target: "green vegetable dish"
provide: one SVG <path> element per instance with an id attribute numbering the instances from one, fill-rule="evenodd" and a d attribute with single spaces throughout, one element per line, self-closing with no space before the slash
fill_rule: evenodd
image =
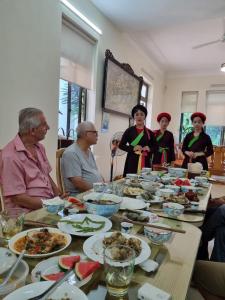
<path id="1" fill-rule="evenodd" d="M 86 216 L 83 220 L 84 221 L 80 221 L 64 220 L 59 221 L 61 222 L 72 225 L 76 230 L 78 232 L 82 232 L 87 233 L 95 231 L 98 231 L 105 227 L 105 221 L 97 221 L 93 220 Z M 94 225 L 96 226 L 93 226 Z"/>

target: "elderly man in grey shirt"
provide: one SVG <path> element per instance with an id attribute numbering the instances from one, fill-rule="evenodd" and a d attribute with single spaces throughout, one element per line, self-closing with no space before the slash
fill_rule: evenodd
<path id="1" fill-rule="evenodd" d="M 93 123 L 89 122 L 83 122 L 78 125 L 76 130 L 77 134 L 77 141 L 66 149 L 63 154 L 61 163 L 62 173 L 66 191 L 72 193 L 70 194 L 75 194 L 86 191 L 92 188 L 94 182 L 103 182 L 102 177 L 98 170 L 93 154 L 90 149 L 90 146 L 97 143 L 98 133 Z"/>

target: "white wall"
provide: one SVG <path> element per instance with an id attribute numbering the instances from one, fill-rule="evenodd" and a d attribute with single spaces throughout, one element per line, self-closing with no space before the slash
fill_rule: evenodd
<path id="1" fill-rule="evenodd" d="M 55 153 L 57 140 L 58 114 L 58 87 L 59 73 L 60 39 L 61 20 L 59 0 L 0 0 L 0 39 L 1 43 L 0 54 L 0 92 L 1 98 L 0 121 L 0 145 L 1 149 L 17 132 L 17 116 L 20 109 L 29 106 L 40 107 L 45 113 L 51 128 L 46 137 L 45 143 L 50 161 L 54 169 L 55 163 Z M 117 29 L 108 19 L 103 16 L 89 0 L 70 0 L 77 8 L 103 31 L 101 38 L 83 22 L 73 15 L 73 20 L 86 31 L 98 40 L 95 53 L 94 64 L 93 90 L 91 94 L 89 112 L 90 119 L 95 120 L 97 128 L 100 129 L 102 115 L 101 110 L 104 55 L 106 49 L 110 49 L 118 61 L 129 63 L 138 75 L 143 75 L 143 69 L 153 77 L 154 91 L 153 118 L 161 109 L 161 104 L 163 97 L 164 80 L 163 75 L 154 63 L 150 61 L 134 43 Z M 111 114 L 110 119 L 110 128 L 108 133 L 100 134 L 98 143 L 94 150 L 97 159 L 97 163 L 104 177 L 109 179 L 110 160 L 109 141 L 114 132 L 123 130 L 128 127 L 128 119 L 120 116 Z M 122 174 L 124 157 L 118 161 L 117 174 Z M 154 120 L 153 127 L 157 126 Z"/>
<path id="2" fill-rule="evenodd" d="M 18 128 L 18 111 L 22 108 L 30 106 L 37 107 L 44 111 L 51 128 L 46 137 L 45 143 L 48 155 L 53 166 L 55 163 L 55 152 L 57 141 L 57 124 L 58 108 L 57 104 L 58 98 L 59 70 L 60 44 L 60 36 L 61 24 L 59 4 L 57 0 L 0 0 L 0 41 L 1 45 L 0 50 L 0 149 L 16 135 Z"/>
<path id="3" fill-rule="evenodd" d="M 177 142 L 179 137 L 179 132 L 181 109 L 181 100 L 183 91 L 197 91 L 199 92 L 197 108 L 197 111 L 206 112 L 206 91 L 213 90 L 217 90 L 224 89 L 224 87 L 213 87 L 210 85 L 219 84 L 225 84 L 225 74 L 220 75 L 200 76 L 185 77 L 167 78 L 165 86 L 165 99 L 164 106 L 166 111 L 170 112 L 172 116 L 172 120 L 170 126 L 170 130 L 174 132 Z"/>
<path id="4" fill-rule="evenodd" d="M 102 111 L 101 107 L 102 103 L 102 94 L 103 72 L 105 53 L 105 49 L 110 49 L 112 52 L 115 58 L 121 62 L 129 63 L 137 75 L 146 75 L 143 73 L 143 69 L 153 77 L 154 90 L 153 115 L 153 126 L 156 126 L 155 116 L 161 109 L 161 105 L 163 97 L 164 78 L 162 73 L 146 55 L 129 38 L 118 30 L 107 18 L 103 16 L 89 0 L 71 0 L 71 3 L 103 31 L 103 35 L 98 37 L 98 43 L 94 68 L 96 72 L 94 80 L 95 83 L 93 87 L 96 93 L 96 100 L 95 123 L 99 131 L 101 127 Z M 94 151 L 97 163 L 104 177 L 108 180 L 110 171 L 110 153 L 109 146 L 110 140 L 113 134 L 118 131 L 124 131 L 128 126 L 128 118 L 114 114 L 110 114 L 109 133 L 100 133 L 98 144 L 94 147 Z M 116 171 L 114 175 L 122 174 L 123 171 L 125 155 L 121 157 L 117 157 Z M 90 34 L 92 34 L 92 30 L 88 30 Z"/>

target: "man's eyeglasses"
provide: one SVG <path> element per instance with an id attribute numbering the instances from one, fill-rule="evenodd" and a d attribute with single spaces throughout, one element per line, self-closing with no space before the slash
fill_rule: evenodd
<path id="1" fill-rule="evenodd" d="M 95 134 L 98 135 L 98 131 L 93 130 L 90 130 L 86 131 L 87 133 L 90 132 Z"/>

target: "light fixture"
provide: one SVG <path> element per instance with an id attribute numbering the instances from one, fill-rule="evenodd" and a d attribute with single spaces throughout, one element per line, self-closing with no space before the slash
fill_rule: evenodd
<path id="1" fill-rule="evenodd" d="M 61 4 L 62 3 L 74 13 L 82 20 L 98 33 L 101 35 L 102 35 L 102 31 L 85 16 L 70 3 L 69 1 L 65 0 L 60 0 Z"/>
<path id="2" fill-rule="evenodd" d="M 225 72 L 225 63 L 221 64 L 221 71 L 224 72 Z"/>

